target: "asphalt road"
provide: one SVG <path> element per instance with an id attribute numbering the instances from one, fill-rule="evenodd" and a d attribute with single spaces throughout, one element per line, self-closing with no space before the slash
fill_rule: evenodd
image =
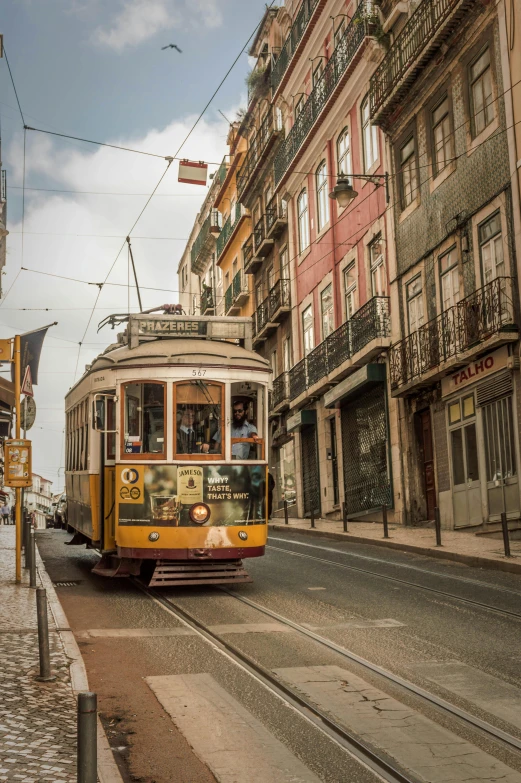
<path id="1" fill-rule="evenodd" d="M 125 780 L 158 783 L 240 780 L 229 765 L 231 755 L 245 769 L 244 781 L 268 781 L 268 772 L 252 773 L 262 755 L 285 769 L 293 764 L 295 774 L 272 780 L 372 782 L 380 778 L 233 660 L 186 625 L 127 579 L 107 580 L 89 573 L 98 556 L 84 548 L 64 546 L 70 536 L 59 530 L 38 533 L 38 546 L 84 657 L 91 688 L 98 693 L 101 717 Z M 521 578 L 367 545 L 336 543 L 318 535 L 314 538 L 278 532 L 270 537 L 266 557 L 246 564 L 255 581 L 232 591 L 327 638 L 521 740 Z M 521 782 L 521 753 L 442 711 L 365 668 L 214 587 L 163 589 L 159 593 L 215 631 L 236 649 L 373 746 L 415 780 Z M 211 691 L 215 710 L 211 715 L 199 706 Z M 235 752 L 222 755 L 219 740 L 224 736 Z"/>

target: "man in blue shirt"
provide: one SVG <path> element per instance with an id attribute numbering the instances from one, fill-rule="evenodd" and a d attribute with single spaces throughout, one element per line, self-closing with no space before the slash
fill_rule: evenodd
<path id="1" fill-rule="evenodd" d="M 261 439 L 258 436 L 256 426 L 247 421 L 247 414 L 244 401 L 240 400 L 236 400 L 233 404 L 233 417 L 231 429 L 231 436 L 232 440 L 236 438 L 249 438 L 253 439 L 255 443 L 260 443 Z M 246 460 L 250 459 L 250 443 L 232 443 L 232 459 Z"/>

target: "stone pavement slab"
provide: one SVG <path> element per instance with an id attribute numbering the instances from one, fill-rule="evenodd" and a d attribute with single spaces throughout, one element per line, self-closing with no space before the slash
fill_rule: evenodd
<path id="1" fill-rule="evenodd" d="M 498 570 L 521 574 L 521 541 L 511 540 L 510 545 L 512 557 L 508 558 L 504 556 L 503 541 L 485 536 L 476 536 L 473 530 L 457 531 L 441 530 L 442 547 L 436 547 L 435 527 L 407 527 L 399 525 L 389 525 L 389 539 L 383 538 L 383 526 L 381 522 L 348 521 L 348 533 L 343 533 L 343 524 L 341 520 L 333 520 L 319 519 L 315 520 L 315 529 L 310 529 L 310 519 L 289 518 L 289 524 L 285 525 L 283 519 L 275 518 L 270 521 L 269 528 L 274 531 L 296 531 L 314 536 L 326 534 L 338 540 L 343 540 L 359 543 L 367 543 L 464 563 L 478 567 Z"/>

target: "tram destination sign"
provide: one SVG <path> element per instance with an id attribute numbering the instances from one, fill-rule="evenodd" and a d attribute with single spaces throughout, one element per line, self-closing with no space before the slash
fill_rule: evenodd
<path id="1" fill-rule="evenodd" d="M 138 319 L 138 334 L 141 336 L 158 336 L 181 337 L 195 337 L 207 335 L 207 322 L 199 320 L 185 319 L 177 317 L 174 319 Z"/>

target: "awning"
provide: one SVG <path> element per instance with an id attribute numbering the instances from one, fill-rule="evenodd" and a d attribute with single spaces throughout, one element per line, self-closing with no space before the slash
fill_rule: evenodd
<path id="1" fill-rule="evenodd" d="M 301 429 L 302 427 L 316 424 L 317 417 L 316 410 L 302 410 L 287 418 L 286 425 L 287 431 L 289 432 Z"/>
<path id="2" fill-rule="evenodd" d="M 385 382 L 386 374 L 386 368 L 385 364 L 368 364 L 349 376 L 330 390 L 324 396 L 324 408 L 334 408 L 351 397 L 357 396 L 361 393 L 371 388 L 376 384 Z"/>

